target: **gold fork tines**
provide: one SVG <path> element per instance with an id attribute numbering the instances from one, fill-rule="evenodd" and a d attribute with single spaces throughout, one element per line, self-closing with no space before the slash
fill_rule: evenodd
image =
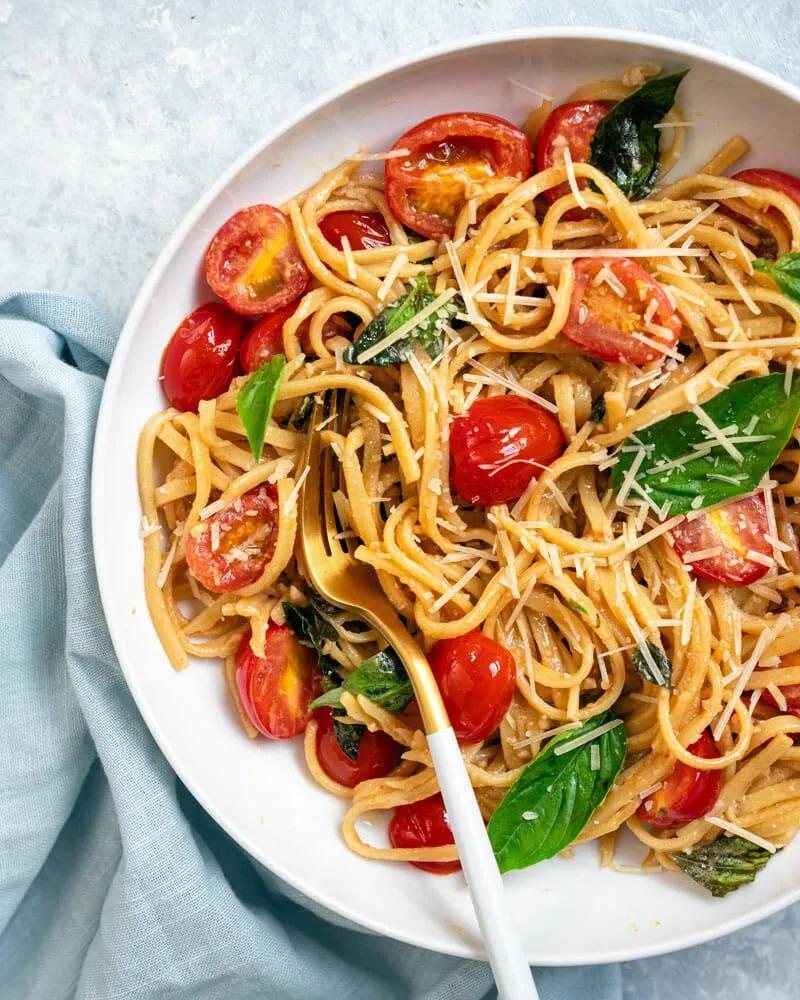
<path id="1" fill-rule="evenodd" d="M 331 447 L 323 448 L 318 423 L 336 402 L 331 391 L 316 401 L 311 415 L 304 464 L 309 469 L 301 491 L 298 540 L 303 567 L 307 580 L 324 599 L 366 621 L 382 634 L 403 662 L 412 684 L 426 731 L 430 733 L 445 729 L 450 725 L 439 690 L 425 656 L 383 592 L 372 567 L 354 558 L 349 546 L 340 539 L 333 498 L 339 484 L 338 465 Z M 342 399 L 331 429 L 341 431 L 346 421 L 346 400 Z"/>

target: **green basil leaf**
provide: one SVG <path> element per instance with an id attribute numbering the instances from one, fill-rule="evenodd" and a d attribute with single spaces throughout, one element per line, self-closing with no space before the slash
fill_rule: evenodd
<path id="1" fill-rule="evenodd" d="M 796 302 L 800 302 L 800 252 L 791 252 L 782 256 L 773 262 L 760 258 L 753 261 L 753 267 L 757 270 L 772 276 L 781 292 Z"/>
<path id="2" fill-rule="evenodd" d="M 611 789 L 624 763 L 627 741 L 623 724 L 604 731 L 593 740 L 560 754 L 556 753 L 559 746 L 591 733 L 617 718 L 611 711 L 586 721 L 580 728 L 562 734 L 550 741 L 525 768 L 506 794 L 488 824 L 488 834 L 501 872 L 528 867 L 553 856 L 573 842 Z M 599 747 L 600 765 L 598 770 L 591 769 L 593 744 Z"/>
<path id="3" fill-rule="evenodd" d="M 594 404 L 589 419 L 595 423 L 600 423 L 606 417 L 607 407 L 605 396 L 601 395 Z"/>
<path id="4" fill-rule="evenodd" d="M 707 890 L 715 897 L 722 897 L 744 885 L 752 882 L 772 856 L 769 851 L 739 836 L 721 836 L 711 843 L 693 848 L 690 854 L 681 852 L 670 854 L 671 858 L 682 871 Z"/>
<path id="5" fill-rule="evenodd" d="M 387 307 L 368 324 L 354 344 L 350 345 L 343 355 L 344 361 L 350 364 L 361 364 L 360 356 L 369 349 L 377 345 L 437 299 L 425 275 L 420 275 L 415 281 L 411 291 Z M 417 346 L 423 347 L 432 358 L 438 356 L 444 348 L 444 336 L 438 326 L 442 320 L 450 321 L 456 314 L 464 309 L 463 303 L 456 295 L 409 331 L 405 337 L 387 346 L 363 364 L 385 366 L 404 362 Z"/>
<path id="6" fill-rule="evenodd" d="M 325 693 L 313 701 L 310 707 L 330 706 L 337 707 L 341 706 L 341 694 L 345 691 L 355 694 L 361 694 L 388 711 L 395 714 L 403 710 L 413 697 L 412 686 L 400 661 L 393 649 L 385 649 L 362 662 L 357 669 L 344 680 L 339 688 Z"/>
<path id="7" fill-rule="evenodd" d="M 578 613 L 584 615 L 588 615 L 587 609 L 577 602 L 570 599 L 567 603 L 570 608 Z"/>
<path id="8" fill-rule="evenodd" d="M 292 426 L 299 429 L 304 428 L 310 417 L 314 407 L 314 397 L 310 395 L 303 398 L 300 403 L 291 419 Z"/>
<path id="9" fill-rule="evenodd" d="M 631 465 L 637 460 L 635 497 L 642 489 L 654 506 L 661 507 L 669 501 L 668 514 L 675 515 L 717 504 L 754 490 L 778 458 L 790 437 L 800 414 L 800 378 L 794 378 L 786 393 L 784 375 L 777 373 L 761 377 L 738 380 L 699 408 L 721 429 L 734 426 L 739 430 L 728 437 L 742 455 L 741 463 L 717 443 L 693 412 L 674 414 L 637 432 L 623 444 L 611 477 L 612 489 L 619 490 Z M 699 456 L 684 464 L 651 472 L 653 468 L 684 457 L 695 452 Z M 766 436 L 766 440 L 746 442 L 738 438 Z M 646 452 L 643 460 L 637 459 L 643 448 Z"/>
<path id="10" fill-rule="evenodd" d="M 589 163 L 601 170 L 632 200 L 642 199 L 651 192 L 658 175 L 660 133 L 656 126 L 672 108 L 678 86 L 689 70 L 649 80 L 618 103 L 598 125 L 590 146 Z"/>
<path id="11" fill-rule="evenodd" d="M 284 602 L 283 607 L 286 623 L 292 630 L 301 642 L 314 648 L 318 653 L 322 651 L 325 640 L 336 640 L 337 632 L 333 627 L 316 609 L 312 604 L 302 607 Z"/>
<path id="12" fill-rule="evenodd" d="M 642 677 L 654 684 L 667 688 L 671 687 L 673 665 L 660 647 L 648 641 L 634 648 L 632 656 L 633 666 Z M 646 653 L 642 647 L 646 647 Z M 655 663 L 655 670 L 652 668 Z"/>
<path id="13" fill-rule="evenodd" d="M 260 462 L 267 427 L 278 395 L 286 364 L 285 355 L 280 354 L 274 356 L 252 374 L 237 395 L 236 407 L 243 424 L 255 462 Z"/>
<path id="14" fill-rule="evenodd" d="M 333 723 L 334 734 L 340 748 L 352 761 L 356 761 L 358 757 L 362 738 L 367 730 L 364 724 L 339 722 L 335 717 Z"/>

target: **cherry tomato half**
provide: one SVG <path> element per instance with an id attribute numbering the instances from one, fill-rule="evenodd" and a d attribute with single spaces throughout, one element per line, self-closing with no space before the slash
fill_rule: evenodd
<path id="1" fill-rule="evenodd" d="M 800 206 L 800 179 L 790 174 L 776 170 L 764 168 L 753 168 L 740 171 L 733 175 L 733 179 L 757 186 L 767 187 L 778 191 L 788 196 Z"/>
<path id="2" fill-rule="evenodd" d="M 317 756 L 324 771 L 334 780 L 352 789 L 362 781 L 387 775 L 396 765 L 404 748 L 382 731 L 372 732 L 366 729 L 361 739 L 357 758 L 353 761 L 341 748 L 334 732 L 334 716 L 331 708 L 323 708 L 314 713 L 317 720 L 316 748 Z"/>
<path id="3" fill-rule="evenodd" d="M 695 518 L 682 521 L 672 531 L 674 549 L 681 558 L 688 554 L 709 549 L 721 548 L 721 552 L 711 557 L 687 563 L 697 577 L 732 586 L 746 586 L 761 578 L 768 570 L 768 566 L 746 557 L 749 550 L 772 558 L 772 546 L 766 539 L 769 529 L 764 497 L 761 493 L 734 500 L 717 509 L 705 513 Z"/>
<path id="4" fill-rule="evenodd" d="M 639 820 L 660 828 L 671 828 L 706 815 L 712 808 L 717 800 L 722 786 L 722 775 L 720 770 L 703 771 L 678 761 L 674 770 L 661 787 L 642 802 L 636 814 Z M 705 759 L 716 759 L 721 755 L 710 733 L 707 729 L 695 743 L 688 748 L 690 753 Z"/>
<path id="5" fill-rule="evenodd" d="M 277 490 L 273 484 L 264 484 L 244 494 L 227 507 L 195 525 L 186 541 L 186 558 L 189 570 L 200 584 L 214 593 L 223 593 L 239 589 L 255 582 L 262 574 L 274 551 L 277 533 Z"/>
<path id="6" fill-rule="evenodd" d="M 261 204 L 241 209 L 227 220 L 211 240 L 205 256 L 205 277 L 211 289 L 236 312 L 247 315 L 271 313 L 299 297 L 307 286 L 310 275 L 296 244 L 289 221 L 279 209 L 269 205 Z"/>
<path id="7" fill-rule="evenodd" d="M 464 112 L 435 116 L 420 123 L 400 137 L 392 148 L 409 150 L 408 156 L 389 159 L 385 162 L 386 194 L 392 213 L 405 225 L 424 236 L 441 241 L 452 236 L 457 215 L 469 197 L 467 191 L 469 185 L 496 177 L 515 177 L 522 180 L 531 175 L 533 160 L 529 139 L 521 130 L 507 121 L 488 114 Z"/>
<path id="8" fill-rule="evenodd" d="M 182 321 L 167 345 L 162 356 L 159 376 L 163 390 L 171 405 L 182 411 L 196 411 L 201 400 L 213 399 L 228 388 L 235 372 L 237 352 L 244 324 L 241 318 L 220 303 L 212 302 L 198 307 Z"/>
<path id="9" fill-rule="evenodd" d="M 537 169 L 541 171 L 564 163 L 564 149 L 568 148 L 573 162 L 588 162 L 590 147 L 598 124 L 608 113 L 609 109 L 598 101 L 567 103 L 554 109 L 548 117 L 539 135 L 537 143 Z M 551 202 L 571 192 L 570 185 L 565 182 L 544 192 L 546 198 Z M 591 211 L 578 208 L 565 213 L 564 219 L 575 220 L 584 219 L 591 215 Z M 585 189 L 589 182 L 584 178 L 577 178 L 578 189 Z"/>
<path id="10" fill-rule="evenodd" d="M 236 683 L 245 712 L 252 723 L 265 737 L 273 739 L 290 739 L 304 732 L 310 718 L 309 705 L 320 692 L 319 675 L 313 650 L 301 644 L 289 627 L 269 623 L 265 635 L 265 654 L 263 658 L 256 656 L 250 645 L 251 631 L 247 631 L 242 640 L 236 657 Z"/>
<path id="11" fill-rule="evenodd" d="M 294 303 L 262 318 L 249 329 L 242 342 L 239 355 L 242 367 L 245 373 L 250 373 L 255 371 L 275 355 L 284 352 L 283 327 L 287 320 L 295 313 L 296 307 Z M 339 314 L 334 314 L 323 326 L 323 339 L 327 340 L 336 335 L 349 336 L 352 332 L 352 328 L 345 318 Z M 307 354 L 312 353 L 309 336 L 310 318 L 301 323 L 296 332 L 302 349 Z"/>
<path id="12" fill-rule="evenodd" d="M 342 238 L 346 236 L 352 250 L 372 249 L 390 245 L 391 241 L 388 228 L 381 214 L 376 212 L 338 211 L 325 216 L 320 223 L 320 229 L 327 241 L 337 249 L 342 250 Z"/>
<path id="13" fill-rule="evenodd" d="M 438 641 L 431 648 L 428 658 L 455 733 L 461 743 L 475 743 L 486 739 L 497 730 L 511 703 L 516 684 L 516 665 L 513 655 L 496 641 L 477 630 L 457 637 Z"/>
<path id="14" fill-rule="evenodd" d="M 629 258 L 577 258 L 573 264 L 575 283 L 569 312 L 562 332 L 565 337 L 592 356 L 602 361 L 622 361 L 640 366 L 663 356 L 664 352 L 651 344 L 663 345 L 664 350 L 675 348 L 682 324 L 662 287 L 645 269 Z"/>
<path id="15" fill-rule="evenodd" d="M 508 395 L 481 399 L 472 404 L 468 411 L 451 423 L 450 444 L 452 482 L 458 496 L 467 503 L 483 506 L 514 501 L 520 497 L 534 477 L 562 453 L 565 443 L 560 424 L 555 416 L 531 401 L 517 396 Z"/>
<path id="16" fill-rule="evenodd" d="M 421 848 L 441 846 L 455 843 L 448 823 L 443 799 L 440 793 L 426 799 L 396 808 L 388 828 L 388 834 L 391 845 L 396 848 Z M 420 862 L 410 862 L 420 869 L 438 874 L 449 874 L 458 870 L 462 867 L 459 861 L 441 862 Z"/>
<path id="17" fill-rule="evenodd" d="M 781 685 L 780 690 L 786 702 L 785 714 L 789 714 L 800 718 L 800 684 L 793 685 Z M 800 667 L 800 652 L 795 652 L 782 657 L 780 663 L 780 667 Z M 761 700 L 779 710 L 783 711 L 770 691 L 765 688 L 762 692 Z"/>

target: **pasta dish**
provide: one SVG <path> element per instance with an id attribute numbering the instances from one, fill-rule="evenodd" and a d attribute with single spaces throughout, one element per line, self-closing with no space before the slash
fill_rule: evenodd
<path id="1" fill-rule="evenodd" d="M 343 799 L 343 835 L 349 847 L 368 858 L 405 861 L 441 875 L 460 868 L 413 694 L 399 660 L 374 631 L 311 592 L 294 552 L 306 435 L 317 431 L 340 465 L 341 487 L 333 496 L 339 526 L 427 653 L 453 723 L 501 870 L 522 868 L 594 839 L 604 864 L 614 866 L 618 836 L 626 827 L 643 845 L 642 871 L 684 873 L 718 897 L 750 881 L 800 827 L 800 556 L 794 498 L 800 495 L 800 378 L 800 179 L 767 167 L 735 170 L 750 145 L 735 135 L 696 173 L 675 175 L 692 127 L 679 107 L 684 73 L 637 64 L 618 79 L 582 85 L 560 105 L 539 97 L 522 127 L 479 111 L 441 114 L 412 127 L 387 152 L 355 154 L 285 204 L 242 207 L 214 235 L 203 262 L 211 296 L 185 319 L 166 345 L 159 375 L 169 405 L 142 429 L 138 454 L 146 591 L 152 621 L 173 668 L 184 669 L 192 656 L 222 662 L 232 705 L 248 737 L 303 740 L 308 770 L 324 790 Z M 388 814 L 387 840 L 364 831 L 363 817 Z M 327 407 L 311 428 L 315 399 Z"/>

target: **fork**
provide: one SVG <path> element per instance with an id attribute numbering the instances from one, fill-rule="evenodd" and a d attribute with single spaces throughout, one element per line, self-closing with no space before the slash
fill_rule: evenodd
<path id="1" fill-rule="evenodd" d="M 539 1000 L 532 975 L 506 904 L 503 884 L 459 747 L 428 660 L 381 589 L 377 576 L 371 566 L 355 560 L 347 542 L 337 537 L 338 530 L 332 497 L 337 487 L 331 448 L 322 449 L 317 423 L 331 403 L 332 390 L 316 400 L 310 420 L 303 467 L 308 469 L 301 489 L 298 531 L 299 548 L 306 579 L 325 600 L 368 622 L 393 647 L 406 669 L 419 707 L 431 755 L 457 849 L 500 998 L 504 1000 Z M 346 407 L 341 405 L 331 430 L 341 428 Z"/>

